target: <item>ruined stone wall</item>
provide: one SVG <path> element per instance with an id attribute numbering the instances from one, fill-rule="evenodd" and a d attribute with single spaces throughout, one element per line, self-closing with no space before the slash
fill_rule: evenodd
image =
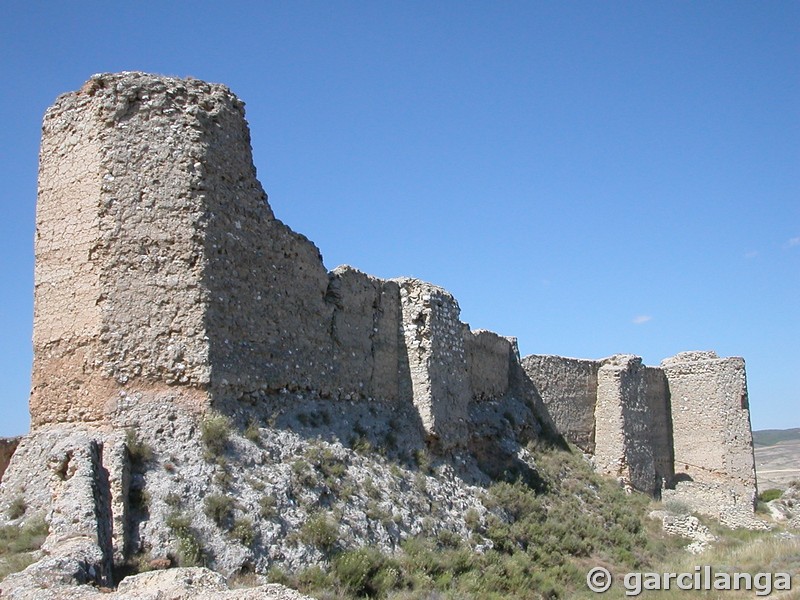
<path id="1" fill-rule="evenodd" d="M 618 478 L 640 490 L 653 493 L 657 486 L 653 449 L 651 442 L 651 431 L 654 425 L 645 394 L 644 370 L 640 358 L 630 355 L 618 355 L 603 361 L 598 371 L 597 405 L 595 412 L 596 424 L 595 463 L 598 471 Z"/>
<path id="2" fill-rule="evenodd" d="M 206 262 L 201 283 L 210 295 L 204 318 L 209 337 L 213 392 L 223 398 L 265 385 L 271 389 L 318 390 L 329 395 L 331 391 L 333 365 L 330 331 L 333 306 L 325 299 L 329 276 L 315 245 L 274 218 L 252 165 L 249 134 L 242 109 L 235 111 L 223 111 L 203 128 L 209 148 L 204 177 L 203 200 L 207 214 L 205 244 Z"/>
<path id="3" fill-rule="evenodd" d="M 597 399 L 597 373 L 600 365 L 599 361 L 586 360 L 544 355 L 531 355 L 523 358 L 521 364 L 527 376 L 533 384 L 544 404 L 545 417 L 560 434 L 586 452 L 593 453 L 595 442 L 595 407 Z"/>
<path id="4" fill-rule="evenodd" d="M 511 341 L 507 338 L 490 331 L 482 330 L 471 331 L 468 326 L 464 325 L 464 334 L 467 368 L 469 379 L 470 394 L 473 399 L 481 400 L 499 397 L 508 392 L 510 381 L 510 370 L 511 361 L 517 358 Z"/>
<path id="5" fill-rule="evenodd" d="M 443 289 L 414 279 L 381 280 L 345 266 L 328 273 L 316 245 L 274 218 L 253 166 L 243 104 L 225 86 L 137 73 L 94 76 L 79 92 L 62 96 L 46 114 L 43 129 L 37 217 L 33 385 L 31 403 L 32 425 L 69 421 L 106 421 L 138 402 L 176 402 L 198 409 L 238 410 L 240 400 L 254 402 L 283 390 L 334 399 L 369 399 L 415 406 L 428 438 L 446 449 L 467 439 L 468 405 L 513 393 L 509 381 L 519 373 L 519 358 L 511 340 L 463 325 L 457 301 Z M 706 355 L 680 355 L 657 369 L 644 367 L 636 356 L 615 357 L 602 362 L 541 356 L 526 357 L 522 364 L 543 420 L 594 457 L 600 469 L 651 492 L 672 475 L 673 461 L 684 478 L 721 482 L 736 480 L 746 488 L 754 479 L 743 362 Z"/>
<path id="6" fill-rule="evenodd" d="M 403 330 L 414 403 L 420 416 L 424 428 L 428 435 L 444 447 L 452 446 L 466 437 L 467 406 L 470 399 L 469 380 L 459 306 L 451 294 L 441 288 L 410 278 L 397 279 L 400 290 Z"/>
<path id="7" fill-rule="evenodd" d="M 13 438 L 0 438 L 0 482 L 7 467 L 21 439 L 18 436 Z"/>
<path id="8" fill-rule="evenodd" d="M 336 390 L 339 395 L 345 397 L 349 394 L 364 398 L 376 398 L 393 402 L 400 400 L 411 402 L 411 389 L 407 369 L 401 369 L 401 355 L 405 354 L 404 341 L 401 337 L 401 321 L 400 288 L 396 282 L 382 280 L 346 266 L 337 268 L 331 273 L 327 291 L 327 296 L 334 306 L 331 322 L 334 373 Z"/>
<path id="9" fill-rule="evenodd" d="M 672 409 L 671 413 L 674 451 L 675 477 L 679 489 L 684 481 L 701 483 L 718 492 L 714 501 L 704 501 L 696 494 L 687 494 L 685 499 L 697 510 L 713 514 L 718 513 L 721 507 L 735 503 L 752 506 L 756 489 L 755 473 L 744 360 L 738 357 L 720 358 L 713 352 L 686 352 L 664 361 L 661 365 L 669 385 Z"/>
<path id="10" fill-rule="evenodd" d="M 648 442 L 652 450 L 657 486 L 660 489 L 671 483 L 674 473 L 674 459 L 671 416 L 670 394 L 666 377 L 662 369 L 643 365 L 642 370 L 644 399 L 647 405 L 645 414 L 649 423 Z"/>
<path id="11" fill-rule="evenodd" d="M 671 483 L 673 474 L 673 449 L 670 395 L 667 380 L 662 368 L 644 366 L 639 357 L 621 355 L 598 361 L 551 356 L 533 355 L 521 359 L 523 369 L 543 401 L 543 417 L 552 422 L 556 430 L 583 450 L 594 455 L 598 470 L 626 481 L 637 488 L 657 493 L 662 487 Z"/>
<path id="12" fill-rule="evenodd" d="M 42 143 L 36 257 L 35 359 L 31 408 L 33 426 L 64 421 L 106 421 L 136 400 L 166 398 L 199 409 L 235 410 L 240 398 L 252 402 L 283 390 L 336 399 L 373 399 L 417 405 L 427 432 L 446 445 L 462 436 L 468 401 L 503 395 L 508 389 L 511 342 L 488 332 L 472 332 L 460 322 L 458 305 L 447 291 L 414 279 L 384 281 L 344 266 L 328 274 L 316 245 L 275 219 L 255 173 L 242 102 L 222 85 L 135 73 L 95 75 L 79 92 L 62 96 L 45 117 Z"/>
<path id="13" fill-rule="evenodd" d="M 661 367 L 646 367 L 640 357 L 619 355 L 598 362 L 542 356 L 529 356 L 522 360 L 523 369 L 543 399 L 545 416 L 554 422 L 557 430 L 567 439 L 593 454 L 597 471 L 617 478 L 634 488 L 684 502 L 695 510 L 718 517 L 724 514 L 729 524 L 751 524 L 756 486 L 744 361 L 739 358 L 720 359 L 714 352 L 687 352 L 662 362 Z M 593 435 L 591 447 L 586 441 L 590 431 Z"/>

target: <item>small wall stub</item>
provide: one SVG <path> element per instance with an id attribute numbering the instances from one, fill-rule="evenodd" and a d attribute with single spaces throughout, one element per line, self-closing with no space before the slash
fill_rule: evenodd
<path id="1" fill-rule="evenodd" d="M 468 326 L 464 325 L 464 334 L 467 366 L 469 377 L 470 392 L 473 399 L 482 400 L 500 397 L 508 391 L 510 382 L 510 375 L 509 371 L 512 360 L 516 360 L 511 340 L 488 330 L 481 330 L 471 331 Z"/>

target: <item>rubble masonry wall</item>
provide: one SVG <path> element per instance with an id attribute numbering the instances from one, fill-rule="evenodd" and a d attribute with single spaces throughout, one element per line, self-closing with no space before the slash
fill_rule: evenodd
<path id="1" fill-rule="evenodd" d="M 455 299 L 444 290 L 414 279 L 382 280 L 344 266 L 329 274 L 315 245 L 275 218 L 255 174 L 243 104 L 223 85 L 137 73 L 95 75 L 80 91 L 62 96 L 46 114 L 43 130 L 37 219 L 33 389 L 30 406 L 34 428 L 47 423 L 105 421 L 134 397 L 174 398 L 202 411 L 214 406 L 226 410 L 242 397 L 254 398 L 286 389 L 334 399 L 369 398 L 387 402 L 414 402 L 427 432 L 448 444 L 462 438 L 468 401 L 501 395 L 508 389 L 508 340 L 488 333 L 465 334 Z"/>
<path id="2" fill-rule="evenodd" d="M 546 418 L 554 429 L 585 452 L 594 453 L 595 443 L 595 407 L 597 400 L 597 375 L 600 363 L 596 361 L 570 358 L 548 355 L 531 355 L 523 358 L 521 362 L 523 368 L 542 400 Z"/>

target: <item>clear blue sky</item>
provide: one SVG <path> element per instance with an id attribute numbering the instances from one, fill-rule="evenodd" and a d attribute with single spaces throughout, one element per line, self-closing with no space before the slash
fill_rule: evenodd
<path id="1" fill-rule="evenodd" d="M 366 2 L 45 2 L 5 0 L 0 4 L 2 196 L 0 294 L 1 436 L 26 432 L 31 360 L 34 216 L 41 115 L 60 93 L 77 89 L 94 72 L 140 70 L 225 83 L 247 103 L 257 169 L 277 217 L 318 244 L 329 269 L 345 262 L 382 277 L 413 275 L 448 288 L 459 300 L 464 321 L 519 338 L 520 351 L 597 358 L 620 352 L 639 354 L 651 365 L 682 350 L 709 349 L 746 358 L 754 428 L 800 427 L 800 2 L 787 2 Z"/>

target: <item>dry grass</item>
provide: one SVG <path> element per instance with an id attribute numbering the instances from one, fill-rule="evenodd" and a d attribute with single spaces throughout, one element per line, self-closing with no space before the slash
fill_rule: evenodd
<path id="1" fill-rule="evenodd" d="M 785 600 L 800 600 L 800 539 L 781 535 L 782 531 L 758 532 L 743 530 L 734 531 L 715 528 L 715 532 L 721 539 L 701 555 L 692 555 L 682 550 L 673 550 L 663 557 L 662 561 L 642 570 L 659 574 L 668 573 L 695 573 L 698 566 L 702 570 L 707 564 L 711 569 L 711 573 L 749 573 L 753 582 L 753 590 L 725 591 L 718 590 L 688 591 L 679 589 L 673 580 L 669 590 L 645 591 L 634 597 L 664 600 L 679 600 L 687 597 L 717 599 L 721 598 L 734 600 L 757 597 L 756 592 L 763 589 L 767 582 L 754 579 L 757 573 L 788 573 L 792 578 L 791 592 L 775 590 L 767 597 Z M 626 595 L 623 573 L 617 573 L 611 590 L 601 595 L 606 600 L 613 600 L 631 597 Z M 583 599 L 597 598 L 598 594 L 586 590 L 572 597 Z M 630 584 L 635 585 L 635 580 Z"/>
<path id="2" fill-rule="evenodd" d="M 28 520 L 23 526 L 11 526 L 0 527 L 0 581 L 8 575 L 22 570 L 35 561 L 35 553 L 41 546 L 45 539 L 48 529 L 46 522 L 42 517 L 36 517 Z"/>

